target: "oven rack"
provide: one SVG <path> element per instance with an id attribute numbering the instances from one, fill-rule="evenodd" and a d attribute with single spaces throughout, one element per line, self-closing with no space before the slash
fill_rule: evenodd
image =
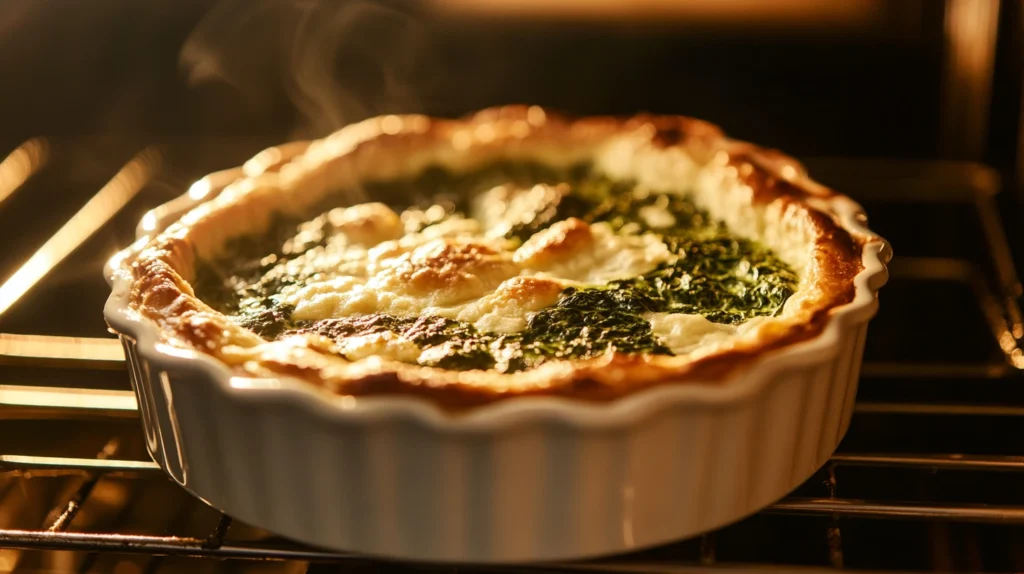
<path id="1" fill-rule="evenodd" d="M 365 560 L 357 556 L 321 551 L 294 544 L 264 545 L 229 541 L 225 536 L 233 520 L 222 513 L 209 534 L 203 538 L 190 537 L 67 531 L 98 479 L 108 475 L 134 479 L 165 478 L 155 462 L 109 458 L 115 449 L 109 448 L 95 459 L 14 455 L 0 455 L 0 473 L 13 474 L 29 479 L 40 476 L 77 476 L 82 483 L 68 499 L 55 506 L 50 514 L 54 518 L 37 530 L 0 530 L 0 547 L 35 549 L 123 552 L 228 558 L 326 561 Z M 959 521 L 1024 524 L 1024 506 L 1010 506 L 955 504 L 913 504 L 879 500 L 835 498 L 794 498 L 785 499 L 766 509 L 768 513 L 887 519 L 935 519 Z M 130 391 L 98 391 L 84 395 L 80 391 L 67 389 L 48 389 L 41 391 L 24 387 L 0 386 L 0 406 L 17 416 L 22 408 L 32 415 L 87 420 L 97 417 L 135 417 L 134 396 Z M 841 453 L 833 456 L 826 467 L 830 477 L 842 466 L 877 466 L 935 470 L 1024 472 L 1024 456 L 989 456 L 952 454 L 891 454 Z M 918 413 L 923 411 L 943 415 L 1024 416 L 1024 407 L 971 407 L 918 404 L 896 406 L 882 403 L 869 403 L 856 406 L 855 413 L 880 412 Z"/>
<path id="2" fill-rule="evenodd" d="M 121 453 L 122 437 L 112 436 L 93 458 L 58 456 L 47 453 L 0 453 L 0 513 L 3 517 L 5 496 L 20 485 L 51 476 L 72 482 L 53 499 L 45 520 L 33 529 L 0 528 L 0 571 L 4 551 L 69 551 L 79 553 L 76 569 L 86 572 L 97 556 L 108 553 L 146 555 L 157 564 L 165 555 L 253 561 L 290 561 L 358 566 L 381 564 L 365 557 L 322 551 L 275 538 L 238 538 L 232 535 L 238 527 L 230 517 L 215 511 L 207 529 L 197 536 L 178 532 L 120 532 L 77 528 L 76 519 L 102 480 L 147 482 L 167 480 L 155 463 Z M 991 169 L 971 164 L 939 164 L 924 166 L 931 178 L 916 178 L 917 185 L 902 184 L 898 195 L 879 187 L 858 195 L 862 201 L 964 203 L 977 213 L 989 261 L 934 257 L 896 257 L 891 267 L 893 279 L 956 282 L 969 288 L 1002 356 L 1002 360 L 959 364 L 938 364 L 930 362 L 866 362 L 862 371 L 865 386 L 873 380 L 936 380 L 960 377 L 984 380 L 1008 380 L 1020 385 L 1024 359 L 1020 345 L 1024 332 L 1019 303 L 1021 289 L 995 199 L 999 181 Z M 976 502 L 944 501 L 909 502 L 899 498 L 844 498 L 843 469 L 862 468 L 931 472 L 1024 473 L 1024 457 L 1013 454 L 845 451 L 841 449 L 814 480 L 824 480 L 826 496 L 790 496 L 764 510 L 762 514 L 819 518 L 827 524 L 823 542 L 829 569 L 844 567 L 843 525 L 847 519 L 931 521 L 991 525 L 1024 525 L 1024 505 L 987 503 L 983 492 Z M 138 416 L 133 392 L 91 383 L 97 374 L 125 379 L 121 345 L 113 339 L 11 334 L 0 334 L 0 367 L 13 367 L 24 376 L 50 372 L 91 374 L 82 385 L 58 386 L 0 380 L 0 423 L 13 420 L 62 421 L 84 432 L 110 420 L 130 422 Z M 1024 404 L 868 399 L 856 403 L 854 422 L 865 416 L 994 419 L 1024 419 Z M 619 572 L 723 571 L 732 563 L 719 563 L 715 532 L 697 540 L 696 549 L 685 561 L 632 558 L 512 568 L 508 570 Z M 101 192 L 111 196 L 111 189 L 145 185 L 139 167 L 158 163 L 152 150 L 136 156 Z M 85 232 L 62 247 L 62 259 L 90 236 Z M 819 170 L 842 169 L 843 163 L 820 162 Z M 901 166 L 875 162 L 872 166 L 876 173 Z M 103 213 L 97 227 L 117 213 L 115 209 Z M 950 173 L 970 185 L 950 185 Z M 743 560 L 742 569 L 768 565 Z M 497 572 L 507 568 L 494 566 L 483 569 Z"/>

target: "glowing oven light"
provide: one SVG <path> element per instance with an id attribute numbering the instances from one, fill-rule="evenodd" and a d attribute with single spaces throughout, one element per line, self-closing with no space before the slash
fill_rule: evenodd
<path id="1" fill-rule="evenodd" d="M 159 169 L 161 162 L 160 154 L 148 148 L 135 157 L 127 164 L 12 275 L 0 287 L 0 314 L 4 313 L 59 263 L 103 226 L 145 186 Z"/>

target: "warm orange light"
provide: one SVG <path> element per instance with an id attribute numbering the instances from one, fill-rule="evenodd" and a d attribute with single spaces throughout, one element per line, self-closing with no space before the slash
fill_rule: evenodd
<path id="1" fill-rule="evenodd" d="M 817 0 L 552 0 L 432 0 L 432 4 L 442 10 L 458 14 L 498 16 L 574 18 L 601 20 L 635 19 L 660 20 L 667 19 L 690 22 L 760 24 L 780 23 L 809 25 L 814 27 L 864 25 L 875 23 L 885 7 L 883 0 L 832 0 L 825 2 Z"/>
<path id="2" fill-rule="evenodd" d="M 1017 348 L 1010 353 L 1010 360 L 1013 366 L 1018 369 L 1024 369 L 1024 350 Z"/>
<path id="3" fill-rule="evenodd" d="M 75 389 L 32 387 L 11 385 L 0 385 L 0 405 L 7 406 L 94 410 L 129 411 L 137 410 L 136 398 L 132 392 L 97 389 Z"/>
<path id="4" fill-rule="evenodd" d="M 157 219 L 156 214 L 152 211 L 148 211 L 143 217 L 141 223 L 141 228 L 148 233 L 150 233 L 156 230 L 157 223 Z"/>
<path id="5" fill-rule="evenodd" d="M 402 119 L 395 115 L 391 115 L 384 117 L 381 121 L 381 128 L 384 133 L 392 135 L 397 134 L 402 129 L 403 125 Z"/>
<path id="6" fill-rule="evenodd" d="M 269 148 L 262 151 L 246 162 L 243 166 L 243 173 L 248 177 L 254 177 L 263 173 L 268 167 L 276 164 L 282 160 L 282 151 L 278 148 Z"/>
<path id="7" fill-rule="evenodd" d="M 124 353 L 120 343 L 117 339 L 97 338 L 88 338 L 0 333 L 0 363 L 13 360 L 46 361 L 54 361 L 88 367 L 107 366 L 118 369 L 124 360 Z"/>
<path id="8" fill-rule="evenodd" d="M 191 185 L 188 191 L 188 196 L 192 199 L 196 201 L 202 200 L 209 194 L 212 189 L 210 178 L 203 178 Z"/>
<path id="9" fill-rule="evenodd" d="M 46 164 L 49 153 L 49 146 L 47 140 L 40 138 L 35 138 L 25 142 L 5 158 L 0 164 L 0 203 L 5 200 Z"/>
<path id="10" fill-rule="evenodd" d="M 13 572 L 20 560 L 20 551 L 13 549 L 2 549 L 0 552 L 0 572 Z"/>
<path id="11" fill-rule="evenodd" d="M 148 148 L 136 156 L 127 164 L 62 227 L 9 278 L 0 287 L 0 314 L 5 312 L 43 277 L 108 221 L 132 198 L 141 190 L 159 168 L 161 162 L 159 154 Z"/>
<path id="12" fill-rule="evenodd" d="M 944 120 L 949 127 L 944 132 L 943 148 L 947 155 L 956 155 L 966 159 L 980 158 L 984 149 L 987 127 L 995 60 L 1000 0 L 949 0 L 945 5 L 946 68 L 944 82 Z"/>

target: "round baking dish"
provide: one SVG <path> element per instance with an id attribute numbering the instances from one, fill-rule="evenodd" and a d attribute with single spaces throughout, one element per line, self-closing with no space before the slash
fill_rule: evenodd
<path id="1" fill-rule="evenodd" d="M 139 242 L 111 259 L 105 271 L 113 291 L 105 307 L 105 319 L 123 342 L 150 454 L 174 480 L 207 503 L 253 525 L 317 546 L 398 559 L 456 562 L 512 562 L 583 558 L 618 553 L 677 540 L 728 524 L 774 502 L 804 481 L 829 458 L 849 425 L 868 322 L 877 310 L 877 290 L 887 281 L 888 244 L 867 230 L 861 207 L 842 195 L 816 197 L 817 209 L 830 211 L 842 228 L 865 238 L 852 301 L 832 310 L 819 335 L 763 354 L 719 384 L 661 384 L 603 404 L 540 395 L 503 400 L 454 415 L 419 397 L 341 397 L 294 378 L 246 378 L 206 354 L 166 344 L 155 324 L 143 318 L 127 304 L 134 282 L 124 263 L 155 234 L 241 176 L 283 165 L 308 145 L 299 143 L 266 151 L 244 167 L 210 175 L 178 199 L 149 213 L 138 228 Z M 773 152 L 765 160 L 789 179 L 813 185 L 797 162 Z"/>

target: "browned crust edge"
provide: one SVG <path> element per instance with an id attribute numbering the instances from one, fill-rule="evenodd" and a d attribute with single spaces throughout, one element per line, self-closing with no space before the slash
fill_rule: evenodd
<path id="1" fill-rule="evenodd" d="M 148 242 L 136 255 L 125 260 L 134 279 L 129 297 L 129 307 L 158 325 L 166 343 L 198 350 L 225 361 L 244 376 L 292 376 L 347 395 L 410 395 L 423 397 L 447 408 L 463 408 L 521 396 L 539 395 L 568 397 L 591 401 L 608 401 L 663 383 L 720 383 L 764 353 L 813 338 L 821 332 L 836 308 L 851 302 L 855 293 L 854 277 L 862 270 L 861 256 L 864 244 L 877 238 L 850 232 L 838 223 L 834 215 L 812 207 L 813 199 L 832 199 L 840 195 L 803 177 L 799 164 L 779 152 L 729 140 L 713 125 L 687 117 L 640 115 L 625 119 L 606 117 L 570 119 L 534 107 L 510 106 L 485 110 L 463 120 L 429 120 L 420 116 L 376 118 L 378 126 L 345 150 L 348 155 L 373 154 L 376 146 L 417 146 L 417 142 L 451 137 L 455 132 L 493 125 L 499 133 L 489 144 L 502 145 L 502 129 L 527 123 L 532 136 L 556 143 L 568 136 L 597 139 L 634 131 L 659 148 L 682 147 L 690 156 L 709 161 L 716 157 L 736 169 L 741 182 L 751 189 L 753 203 L 783 202 L 787 210 L 809 219 L 815 234 L 815 258 L 820 264 L 816 284 L 822 291 L 814 306 L 802 312 L 801 321 L 760 333 L 755 343 L 737 346 L 667 368 L 652 357 L 612 354 L 584 361 L 565 361 L 543 372 L 524 375 L 511 384 L 507 375 L 480 371 L 454 372 L 385 360 L 339 364 L 340 359 L 327 360 L 314 344 L 292 348 L 282 353 L 245 353 L 265 342 L 255 334 L 238 327 L 197 299 L 185 278 L 192 276 L 195 252 L 189 226 L 179 224 Z M 287 162 L 269 162 L 265 169 L 280 170 Z M 543 114 L 544 126 L 535 122 L 537 114 Z M 381 130 L 381 122 L 392 122 Z"/>

